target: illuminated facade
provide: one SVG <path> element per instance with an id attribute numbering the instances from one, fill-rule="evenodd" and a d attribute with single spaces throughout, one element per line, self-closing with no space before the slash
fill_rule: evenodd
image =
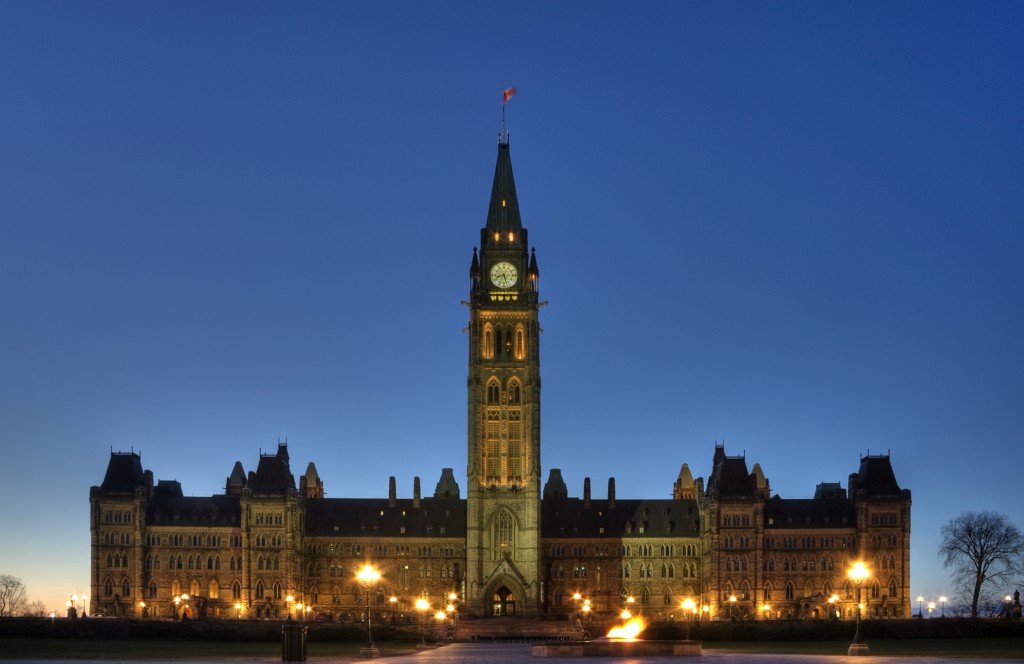
<path id="1" fill-rule="evenodd" d="M 668 500 L 617 499 L 612 478 L 605 498 L 593 498 L 587 477 L 580 497 L 571 495 L 558 468 L 541 481 L 539 268 L 521 219 L 507 140 L 500 142 L 487 219 L 470 266 L 466 498 L 451 468 L 443 469 L 432 494 L 423 496 L 416 477 L 411 498 L 399 498 L 393 477 L 385 499 L 324 498 L 324 485 L 313 462 L 295 484 L 287 445 L 260 456 L 256 470 L 247 474 L 237 461 L 220 496 L 186 497 L 178 481 L 155 481 L 137 453 L 112 453 L 103 482 L 90 490 L 92 611 L 110 615 L 281 618 L 302 608 L 335 619 L 359 614 L 367 591 L 378 614 L 412 613 L 416 598 L 425 598 L 436 607 L 452 592 L 458 593 L 460 610 L 476 616 L 562 614 L 579 609 L 576 593 L 590 600 L 597 615 L 618 611 L 629 599 L 652 618 L 678 617 L 682 600 L 692 598 L 706 619 L 852 618 L 857 592 L 845 577 L 854 560 L 865 560 L 873 574 L 861 591 L 868 617 L 909 617 L 910 492 L 898 487 L 888 455 L 862 457 L 845 490 L 838 483 L 818 485 L 813 500 L 774 497 L 758 463 L 748 470 L 745 457 L 730 457 L 717 445 L 706 484 L 683 463 Z M 368 562 L 384 574 L 376 589 L 365 591 L 354 576 Z"/>

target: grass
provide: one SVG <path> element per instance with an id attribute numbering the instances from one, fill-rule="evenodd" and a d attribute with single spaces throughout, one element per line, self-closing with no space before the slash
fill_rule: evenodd
<path id="1" fill-rule="evenodd" d="M 868 640 L 871 656 L 908 657 L 937 657 L 1024 660 L 1024 639 L 1010 637 L 991 637 L 993 638 Z M 704 644 L 704 650 L 711 651 L 773 654 L 829 655 L 845 655 L 849 643 L 842 641 L 775 641 L 771 642 L 709 642 Z"/>
<path id="2" fill-rule="evenodd" d="M 281 646 L 279 642 L 248 641 L 244 642 L 214 641 L 115 640 L 6 638 L 0 640 L 0 659 L 124 660 L 129 661 L 162 660 L 212 661 L 228 659 L 239 660 L 281 660 Z M 362 644 L 357 641 L 325 642 L 309 641 L 308 646 L 308 657 L 356 657 Z M 414 652 L 415 642 L 385 642 L 376 643 L 384 657 Z"/>

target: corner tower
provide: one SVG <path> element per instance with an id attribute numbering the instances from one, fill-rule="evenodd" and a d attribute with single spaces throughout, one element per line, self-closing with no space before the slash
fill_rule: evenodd
<path id="1" fill-rule="evenodd" d="M 498 144 L 498 154 L 485 228 L 481 229 L 479 252 L 474 248 L 470 271 L 470 331 L 468 374 L 467 567 L 465 593 L 470 611 L 476 615 L 534 615 L 539 612 L 541 595 L 540 546 L 540 398 L 538 303 L 538 271 L 535 254 L 529 249 L 527 231 L 522 225 L 506 135 Z"/>

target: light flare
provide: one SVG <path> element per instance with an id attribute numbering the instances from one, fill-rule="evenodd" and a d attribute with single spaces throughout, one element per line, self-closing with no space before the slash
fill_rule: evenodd
<path id="1" fill-rule="evenodd" d="M 646 621 L 640 616 L 629 619 L 624 625 L 614 627 L 607 633 L 607 638 L 612 639 L 628 641 L 632 641 L 637 639 L 638 635 L 646 629 L 647 625 Z"/>

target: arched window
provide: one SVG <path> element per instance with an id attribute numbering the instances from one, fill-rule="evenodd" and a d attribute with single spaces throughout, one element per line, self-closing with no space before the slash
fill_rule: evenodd
<path id="1" fill-rule="evenodd" d="M 525 335 L 522 326 L 518 326 L 516 329 L 515 342 L 515 353 L 516 359 L 524 359 L 525 355 Z"/>
<path id="2" fill-rule="evenodd" d="M 149 588 L 149 598 L 156 598 L 158 593 L 158 589 L 157 585 L 155 581 L 151 581 Z"/>
<path id="3" fill-rule="evenodd" d="M 494 347 L 493 332 L 490 324 L 485 324 L 483 333 L 482 352 L 484 358 L 489 358 L 493 357 Z"/>
<path id="4" fill-rule="evenodd" d="M 663 594 L 663 604 L 666 606 L 672 606 L 672 596 L 671 592 L 669 588 L 665 588 Z"/>
<path id="5" fill-rule="evenodd" d="M 213 556 L 211 555 L 212 556 L 208 556 L 207 563 L 207 570 L 212 570 L 214 569 L 214 565 Z"/>
<path id="6" fill-rule="evenodd" d="M 487 384 L 487 404 L 496 404 L 500 403 L 500 388 L 498 382 L 493 380 Z"/>
<path id="7" fill-rule="evenodd" d="M 770 582 L 764 585 L 763 596 L 763 600 L 767 601 L 772 599 L 772 586 Z"/>
<path id="8" fill-rule="evenodd" d="M 197 597 L 200 593 L 200 586 L 198 580 L 194 579 L 190 583 L 190 594 Z"/>
<path id="9" fill-rule="evenodd" d="M 282 599 L 282 590 L 281 586 L 279 582 L 275 582 L 274 587 L 274 599 Z"/>
<path id="10" fill-rule="evenodd" d="M 496 543 L 499 548 L 508 548 L 513 546 L 513 535 L 514 525 L 512 517 L 508 512 L 503 510 L 497 517 L 496 538 Z"/>
<path id="11" fill-rule="evenodd" d="M 795 590 L 792 582 L 788 582 L 786 586 L 785 593 L 785 597 L 788 601 L 794 599 Z"/>
<path id="12" fill-rule="evenodd" d="M 265 596 L 265 588 L 264 584 L 262 580 L 258 580 L 255 587 L 255 598 L 259 599 L 263 599 Z"/>
<path id="13" fill-rule="evenodd" d="M 209 584 L 209 599 L 217 599 L 219 596 L 219 583 L 215 580 L 211 580 Z"/>
<path id="14" fill-rule="evenodd" d="M 171 590 L 171 595 L 181 595 L 181 586 L 179 580 L 176 579 L 172 581 Z"/>
<path id="15" fill-rule="evenodd" d="M 650 592 L 649 588 L 645 586 L 641 591 L 640 601 L 642 605 L 647 606 L 650 604 Z"/>
<path id="16" fill-rule="evenodd" d="M 106 596 L 113 596 L 113 585 L 112 581 L 108 578 L 105 582 L 104 587 L 104 591 Z"/>
<path id="17" fill-rule="evenodd" d="M 512 405 L 518 405 L 521 400 L 521 390 L 519 382 L 515 380 L 509 382 L 508 395 L 508 403 Z"/>
<path id="18" fill-rule="evenodd" d="M 888 593 L 889 597 L 893 598 L 897 597 L 897 585 L 895 580 L 890 580 L 888 587 Z"/>
<path id="19" fill-rule="evenodd" d="M 131 586 L 129 581 L 126 577 L 124 580 L 123 578 L 121 589 L 122 593 L 122 597 L 126 598 L 131 596 Z"/>
<path id="20" fill-rule="evenodd" d="M 241 587 L 239 582 L 235 581 L 232 586 L 232 599 L 237 600 L 241 599 Z"/>

